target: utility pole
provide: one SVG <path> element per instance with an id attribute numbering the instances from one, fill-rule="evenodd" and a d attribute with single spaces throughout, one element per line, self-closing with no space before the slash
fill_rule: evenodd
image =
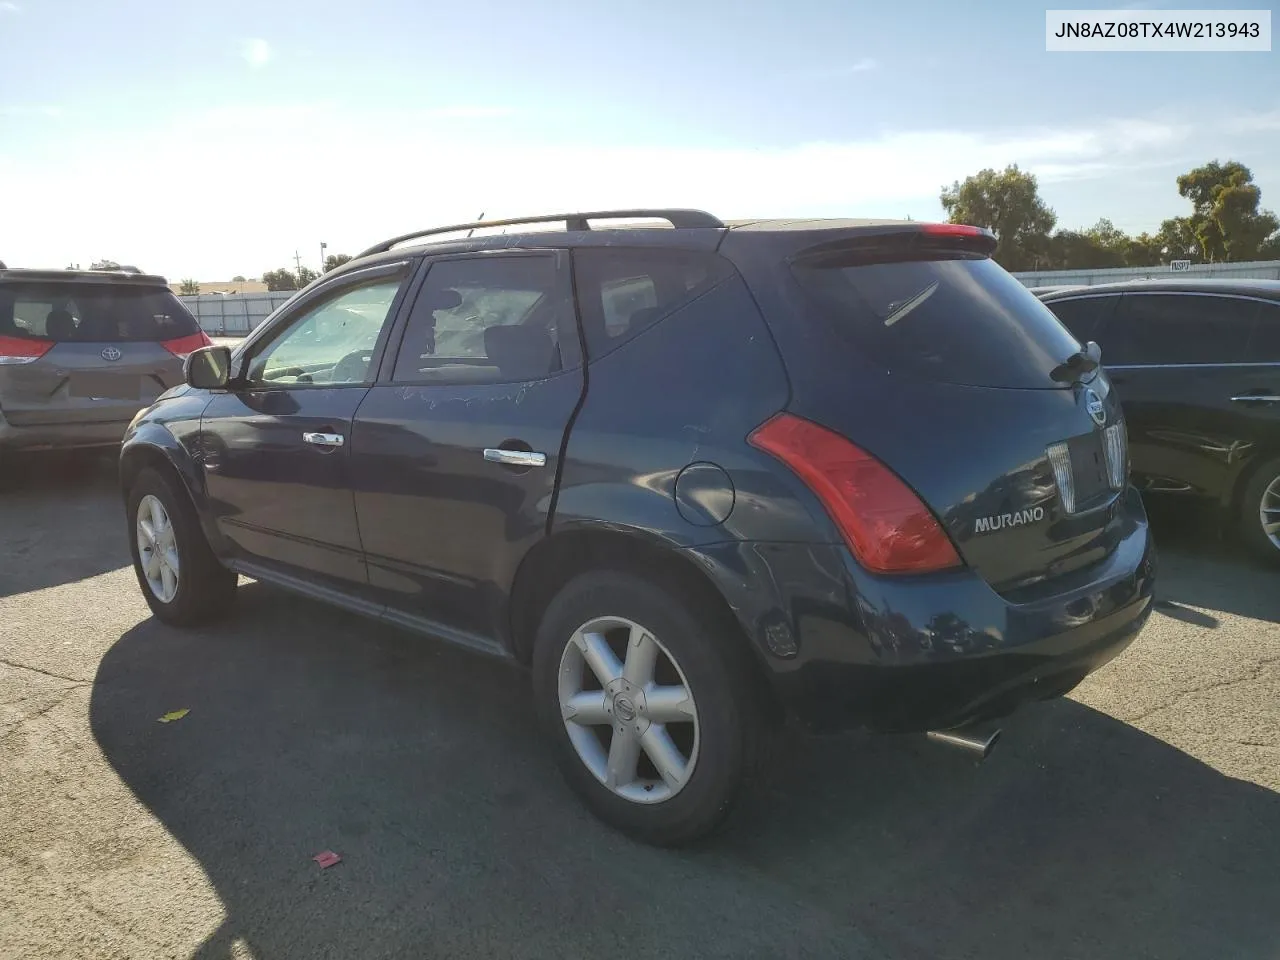
<path id="1" fill-rule="evenodd" d="M 295 249 L 295 257 L 296 275 L 298 279 L 301 283 L 302 272 L 300 253 Z"/>
<path id="2" fill-rule="evenodd" d="M 320 242 L 320 272 L 322 275 L 325 271 L 326 256 L 325 252 L 327 248 L 327 242 Z"/>

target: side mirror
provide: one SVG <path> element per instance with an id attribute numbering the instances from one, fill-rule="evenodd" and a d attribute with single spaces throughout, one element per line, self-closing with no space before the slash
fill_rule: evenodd
<path id="1" fill-rule="evenodd" d="M 229 384 L 231 363 L 231 352 L 228 347 L 215 345 L 201 348 L 191 353 L 187 358 L 184 365 L 184 377 L 188 385 L 198 389 L 225 389 Z"/>

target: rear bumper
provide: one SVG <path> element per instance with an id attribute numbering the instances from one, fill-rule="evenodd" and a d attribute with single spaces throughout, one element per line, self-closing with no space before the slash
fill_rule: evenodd
<path id="1" fill-rule="evenodd" d="M 97 423 L 44 424 L 25 426 L 15 426 L 8 423 L 0 411 L 0 451 L 64 450 L 118 446 L 129 424 L 129 420 L 123 420 Z"/>
<path id="2" fill-rule="evenodd" d="M 953 727 L 1006 715 L 1025 702 L 1061 696 L 1124 649 L 1136 637 L 1150 614 L 1156 558 L 1140 499 L 1132 488 L 1125 496 L 1126 530 L 1113 554 L 1087 571 L 1080 571 L 1049 596 L 1018 604 L 1005 600 L 972 571 L 903 578 L 874 577 L 861 570 L 844 548 L 818 545 L 724 544 L 695 550 L 746 627 L 781 702 L 810 726 L 825 730 L 862 727 L 885 731 L 918 731 Z"/>

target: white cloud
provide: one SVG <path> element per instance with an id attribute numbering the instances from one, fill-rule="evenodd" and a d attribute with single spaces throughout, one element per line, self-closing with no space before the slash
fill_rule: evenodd
<path id="1" fill-rule="evenodd" d="M 424 111 L 426 116 L 438 119 L 484 119 L 508 116 L 514 112 L 511 108 L 499 106 L 479 106 L 455 105 L 433 108 L 429 108 Z"/>
<path id="2" fill-rule="evenodd" d="M 259 68 L 267 64 L 274 57 L 274 52 L 270 44 L 263 38 L 249 38 L 241 42 L 241 56 L 252 68 Z"/>
<path id="3" fill-rule="evenodd" d="M 17 3 L 12 0 L 0 0 L 0 13 L 18 14 L 22 11 L 22 7 Z"/>
<path id="4" fill-rule="evenodd" d="M 0 105 L 0 117 L 37 117 L 56 118 L 62 116 L 64 112 L 61 107 L 52 105 Z"/>
<path id="5" fill-rule="evenodd" d="M 756 216 L 831 216 L 940 217 L 939 188 L 984 168 L 1016 163 L 1038 175 L 1051 192 L 1088 180 L 1085 190 L 1125 190 L 1123 185 L 1165 176 L 1143 166 L 1166 161 L 1193 142 L 1185 126 L 1148 119 L 1113 120 L 1082 128 L 1024 128 L 993 133 L 961 130 L 904 131 L 853 141 L 801 143 L 764 148 L 531 143 L 490 124 L 461 138 L 451 123 L 389 123 L 386 116 L 322 103 L 220 108 L 141 135 L 137 131 L 95 144 L 94 152 L 61 151 L 53 162 L 3 163 L 3 181 L 24 183 L 24 190 L 5 198 L 9 261 L 32 265 L 87 261 L 108 249 L 115 258 L 172 276 L 214 279 L 239 273 L 251 275 L 291 262 L 293 250 L 313 250 L 323 238 L 332 252 L 355 252 L 384 237 L 435 224 L 472 220 L 479 209 L 493 219 L 555 210 L 694 205 L 727 219 Z M 183 209 L 198 216 L 137 216 L 139 198 L 180 198 Z M 446 116 L 490 116 L 493 108 L 435 108 Z M 219 150 L 193 149 L 199 131 L 217 133 Z M 59 226 L 69 218 L 78 224 L 74 240 Z M 1064 220 L 1075 222 L 1074 209 L 1058 209 Z M 360 176 L 375 163 L 378 177 Z M 94 185 L 104 182 L 116 188 L 105 193 Z M 1107 214 L 1124 220 L 1125 209 Z"/>
<path id="6" fill-rule="evenodd" d="M 872 58 L 862 58 L 852 62 L 822 65 L 804 68 L 788 72 L 783 75 L 801 79 L 834 79 L 877 70 L 880 66 L 878 61 Z"/>

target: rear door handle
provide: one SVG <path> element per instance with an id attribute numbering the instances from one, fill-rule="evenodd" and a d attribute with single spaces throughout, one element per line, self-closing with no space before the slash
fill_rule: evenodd
<path id="1" fill-rule="evenodd" d="M 507 465 L 525 467 L 542 467 L 546 465 L 546 454 L 541 452 L 505 449 L 501 448 L 486 448 L 483 452 L 484 460 Z"/>
<path id="2" fill-rule="evenodd" d="M 1231 402 L 1236 403 L 1280 403 L 1280 395 L 1258 393 L 1260 394 L 1249 394 L 1234 396 L 1230 398 Z"/>
<path id="3" fill-rule="evenodd" d="M 345 441 L 343 435 L 334 433 L 310 432 L 304 432 L 301 437 L 305 443 L 326 448 L 338 448 L 343 446 Z"/>

